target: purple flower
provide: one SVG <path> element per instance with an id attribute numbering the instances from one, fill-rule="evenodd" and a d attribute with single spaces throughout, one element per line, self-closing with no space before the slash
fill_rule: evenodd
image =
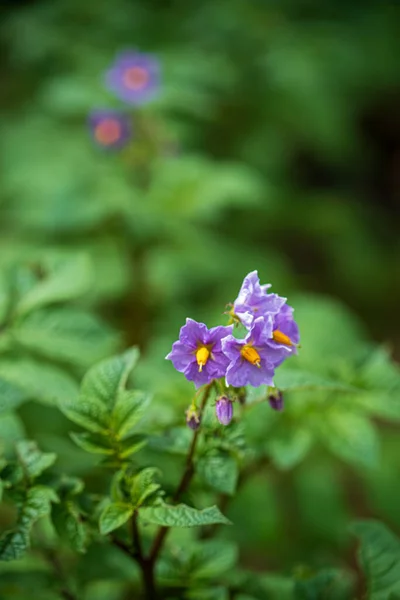
<path id="1" fill-rule="evenodd" d="M 267 291 L 271 286 L 270 284 L 260 285 L 260 283 L 257 271 L 253 271 L 245 277 L 238 296 L 233 305 L 233 312 L 247 328 L 250 328 L 256 317 L 276 314 L 286 302 L 286 298 L 281 297 L 274 293 L 269 294 Z"/>
<path id="2" fill-rule="evenodd" d="M 120 99 L 130 104 L 134 104 L 139 105 L 147 102 L 157 95 L 160 84 L 160 66 L 158 61 L 149 55 L 143 54 L 133 51 L 128 51 L 118 55 L 113 65 L 106 73 L 106 83 L 108 88 Z"/>
<path id="3" fill-rule="evenodd" d="M 282 344 L 278 344 L 272 339 L 273 325 L 272 316 L 265 318 L 260 316 L 254 320 L 250 330 L 244 339 L 238 339 L 231 335 L 227 336 L 222 342 L 223 351 L 230 361 L 226 374 L 226 384 L 236 387 L 241 387 L 249 384 L 256 388 L 263 384 L 273 385 L 273 379 L 275 366 L 283 361 L 289 353 L 288 347 Z"/>
<path id="4" fill-rule="evenodd" d="M 96 144 L 106 149 L 120 149 L 128 142 L 131 136 L 131 125 L 128 116 L 113 110 L 93 110 L 89 116 L 88 121 L 92 136 Z"/>
<path id="5" fill-rule="evenodd" d="M 172 345 L 172 350 L 165 358 L 171 360 L 175 368 L 184 374 L 187 379 L 194 382 L 196 387 L 199 387 L 210 382 L 215 379 L 225 376 L 229 360 L 222 351 L 221 340 L 232 332 L 232 326 L 225 327 L 220 326 L 209 329 L 203 324 L 188 318 L 185 325 L 180 330 L 179 340 Z"/>
<path id="6" fill-rule="evenodd" d="M 300 337 L 298 327 L 293 317 L 294 309 L 290 306 L 285 304 L 273 318 L 273 330 L 272 337 L 275 344 L 281 347 L 286 347 L 288 351 L 288 355 L 297 353 L 297 349 Z M 282 363 L 275 363 L 275 366 L 277 366 Z M 286 358 L 285 356 L 281 362 Z"/>
<path id="7" fill-rule="evenodd" d="M 225 426 L 229 424 L 233 417 L 233 404 L 231 400 L 225 396 L 221 396 L 223 397 L 218 398 L 216 402 L 216 415 L 218 420 L 221 424 Z"/>
<path id="8" fill-rule="evenodd" d="M 268 398 L 271 408 L 272 408 L 277 411 L 282 411 L 284 406 L 284 404 L 283 393 L 279 390 L 275 390 L 269 394 Z"/>
<path id="9" fill-rule="evenodd" d="M 199 428 L 200 424 L 200 417 L 196 408 L 193 404 L 187 409 L 186 414 L 186 422 L 189 427 L 193 430 L 195 430 Z"/>

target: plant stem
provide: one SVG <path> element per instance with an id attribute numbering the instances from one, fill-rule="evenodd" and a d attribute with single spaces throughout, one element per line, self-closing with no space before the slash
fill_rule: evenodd
<path id="1" fill-rule="evenodd" d="M 193 460 L 198 439 L 200 431 L 200 427 L 194 431 L 194 432 L 191 444 L 187 456 L 185 469 L 176 491 L 173 497 L 173 501 L 177 502 L 188 487 L 194 474 L 194 467 Z M 150 552 L 149 559 L 153 566 L 163 545 L 165 538 L 170 528 L 161 526 L 155 538 L 152 548 Z M 199 414 L 200 420 L 202 415 L 210 394 L 213 383 L 212 382 L 206 386 L 199 410 Z"/>

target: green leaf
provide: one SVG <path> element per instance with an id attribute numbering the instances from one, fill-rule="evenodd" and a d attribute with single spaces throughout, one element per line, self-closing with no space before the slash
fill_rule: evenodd
<path id="1" fill-rule="evenodd" d="M 87 527 L 83 521 L 77 505 L 73 502 L 69 500 L 53 506 L 52 519 L 57 532 L 62 538 L 66 539 L 72 548 L 77 552 L 82 553 L 86 551 L 87 546 L 89 539 Z"/>
<path id="2" fill-rule="evenodd" d="M 189 527 L 216 524 L 230 524 L 230 522 L 220 511 L 216 505 L 202 510 L 198 510 L 194 508 L 181 504 L 176 506 L 171 506 L 165 504 L 161 506 L 151 507 L 146 507 L 139 509 L 139 515 L 142 520 L 148 522 L 158 525 L 169 527 Z"/>
<path id="3" fill-rule="evenodd" d="M 271 432 L 270 436 L 265 445 L 268 455 L 270 455 L 275 465 L 281 469 L 290 469 L 302 461 L 305 457 L 310 449 L 313 442 L 312 432 L 308 429 L 302 428 L 297 424 L 297 426 L 282 426 Z"/>
<path id="4" fill-rule="evenodd" d="M 326 390 L 347 392 L 356 390 L 353 387 L 340 381 L 331 380 L 320 376 L 310 372 L 283 367 L 278 370 L 274 378 L 274 383 L 277 388 L 283 391 L 296 390 Z"/>
<path id="5" fill-rule="evenodd" d="M 61 302 L 82 296 L 90 287 L 92 275 L 91 265 L 85 254 L 73 257 L 58 257 L 50 256 L 42 259 L 38 265 L 43 273 L 43 277 L 37 281 L 35 285 L 25 294 L 18 304 L 16 310 L 17 314 L 22 315 L 26 314 L 34 309 L 57 302 Z"/>
<path id="6" fill-rule="evenodd" d="M 112 422 L 112 428 L 117 434 L 117 439 L 123 439 L 130 433 L 132 429 L 141 418 L 150 401 L 150 395 L 140 391 L 123 391 L 119 392 L 113 411 Z"/>
<path id="7" fill-rule="evenodd" d="M 351 530 L 360 540 L 361 544 L 358 557 L 361 567 L 366 575 L 368 590 L 370 600 L 386 600 L 392 597 L 391 595 L 400 594 L 400 540 L 383 524 L 377 521 L 371 520 L 357 522 L 351 526 Z"/>
<path id="8" fill-rule="evenodd" d="M 322 598 L 325 600 L 353 600 L 354 596 L 354 582 L 352 577 L 347 572 L 337 569 L 325 569 L 310 577 L 296 581 L 294 589 L 294 600 L 312 600 Z"/>
<path id="9" fill-rule="evenodd" d="M 130 490 L 131 501 L 134 507 L 137 508 L 142 505 L 146 500 L 160 489 L 160 484 L 154 482 L 154 478 L 158 473 L 158 469 L 150 467 L 141 470 L 133 479 Z"/>
<path id="10" fill-rule="evenodd" d="M 209 579 L 220 576 L 231 571 L 234 567 L 238 558 L 238 551 L 236 545 L 230 541 L 220 540 L 214 540 L 210 541 L 204 541 L 196 548 L 190 560 L 192 567 L 192 574 L 197 579 Z"/>
<path id="11" fill-rule="evenodd" d="M 34 523 L 41 518 L 49 514 L 51 509 L 51 503 L 58 502 L 58 498 L 53 490 L 47 487 L 41 486 L 34 486 L 28 490 L 25 497 L 20 505 L 17 523 L 16 527 L 12 530 L 5 533 L 0 540 L 0 560 L 8 561 L 17 559 L 24 555 L 30 545 L 29 533 Z"/>
<path id="12" fill-rule="evenodd" d="M 4 322 L 7 316 L 9 311 L 11 298 L 10 289 L 10 284 L 6 274 L 3 270 L 0 270 L 0 326 Z"/>
<path id="13" fill-rule="evenodd" d="M 40 451 L 35 441 L 20 440 L 16 446 L 16 451 L 18 459 L 22 466 L 25 474 L 30 478 L 33 479 L 39 476 L 47 469 L 55 463 L 57 456 L 55 453 L 44 453 Z"/>
<path id="14" fill-rule="evenodd" d="M 222 493 L 233 495 L 236 489 L 238 477 L 238 470 L 237 461 L 230 455 L 222 452 L 217 454 L 213 453 L 209 453 L 204 455 L 198 460 L 196 470 L 199 476 L 212 488 Z"/>
<path id="15" fill-rule="evenodd" d="M 12 412 L 7 413 L 2 413 L 0 420 L 0 456 L 3 451 L 6 455 L 10 453 L 14 450 L 14 446 L 17 441 L 23 439 L 25 436 L 24 426 L 22 421 L 18 415 Z"/>
<path id="16" fill-rule="evenodd" d="M 372 467 L 377 465 L 379 456 L 379 440 L 375 429 L 372 423 L 365 417 L 356 413 L 346 412 L 337 408 L 333 409 L 323 413 L 316 423 L 316 433 L 320 436 L 321 442 L 327 446 L 332 452 L 344 460 L 352 464 L 361 465 Z"/>
<path id="17" fill-rule="evenodd" d="M 113 454 L 114 450 L 107 445 L 103 436 L 87 433 L 77 433 L 71 432 L 70 435 L 71 439 L 81 448 L 86 451 L 94 454 L 111 455 Z"/>
<path id="18" fill-rule="evenodd" d="M 86 368 L 115 350 L 117 339 L 115 333 L 95 316 L 87 312 L 75 308 L 57 307 L 52 307 L 30 313 L 23 319 L 18 321 L 12 329 L 13 339 L 23 346 L 53 360 L 56 359 Z"/>
<path id="19" fill-rule="evenodd" d="M 62 370 L 52 365 L 30 359 L 4 359 L 0 360 L 0 381 L 5 381 L 7 385 L 15 389 L 14 398 L 18 403 L 25 399 L 30 399 L 39 400 L 50 404 L 76 397 L 78 393 L 78 387 L 74 380 L 66 373 Z"/>
<path id="20" fill-rule="evenodd" d="M 105 535 L 120 527 L 130 519 L 135 509 L 129 504 L 118 502 L 107 504 L 101 514 L 99 524 L 101 534 Z"/>

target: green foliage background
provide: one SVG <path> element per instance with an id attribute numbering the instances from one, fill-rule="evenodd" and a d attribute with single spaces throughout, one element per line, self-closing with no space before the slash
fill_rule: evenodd
<path id="1" fill-rule="evenodd" d="M 136 487 L 134 506 L 141 504 L 141 486 L 157 496 L 160 484 L 167 497 L 173 494 L 190 438 L 183 418 L 194 388 L 164 360 L 187 315 L 211 326 L 226 322 L 225 305 L 234 299 L 245 274 L 254 269 L 294 306 L 302 335 L 302 352 L 279 371 L 275 383 L 285 391 L 285 412 L 276 414 L 261 398 L 265 391 L 250 391 L 246 407 L 235 406 L 235 423 L 221 432 L 208 412 L 194 480 L 184 502 L 201 510 L 217 503 L 232 525 L 195 535 L 192 529 L 173 529 L 157 578 L 177 599 L 360 598 L 367 588 L 371 599 L 399 598 L 400 564 L 399 460 L 400 377 L 392 356 L 399 356 L 399 186 L 398 169 L 400 131 L 399 4 L 387 1 L 231 0 L 39 1 L 5 4 L 0 10 L 1 86 L 0 119 L 0 437 L 4 463 L 17 460 L 31 483 L 21 506 L 34 506 L 18 531 L 24 540 L 33 527 L 32 548 L 20 561 L 0 563 L 0 598 L 26 599 L 34 585 L 39 600 L 60 598 L 60 560 L 77 598 L 117 600 L 140 596 L 139 575 L 126 556 L 80 527 L 79 513 L 90 514 L 92 507 L 79 500 L 83 484 L 94 499 L 108 495 L 109 480 L 99 463 L 115 451 L 79 416 L 78 390 L 84 373 L 99 361 L 136 344 L 142 353 L 131 381 L 137 391 L 129 402 L 146 402 L 137 432 L 130 420 L 117 452 L 135 452 L 136 467 L 159 469 Z M 119 51 L 131 47 L 157 55 L 163 70 L 160 94 L 151 104 L 131 111 L 135 136 L 131 145 L 119 153 L 106 153 L 92 144 L 86 122 L 92 108 L 123 107 L 103 85 L 103 74 Z M 0 531 L 15 527 L 17 498 L 0 505 Z M 371 518 L 351 526 L 363 544 L 361 558 L 365 576 L 357 566 L 350 523 Z M 0 472 L 6 489 L 21 481 L 15 471 Z M 376 557 L 387 556 L 392 570 L 384 582 Z M 164 523 L 150 502 L 144 509 L 151 523 Z M 0 553 L 15 552 L 15 542 L 3 537 Z M 121 507 L 118 514 L 129 517 L 133 509 Z M 110 531 L 103 512 L 100 531 Z"/>

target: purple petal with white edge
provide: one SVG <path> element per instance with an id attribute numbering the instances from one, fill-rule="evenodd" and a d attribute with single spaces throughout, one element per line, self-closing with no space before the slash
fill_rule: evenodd
<path id="1" fill-rule="evenodd" d="M 180 330 L 179 338 L 182 343 L 193 349 L 197 349 L 199 343 L 206 345 L 209 343 L 209 333 L 208 329 L 206 325 L 198 322 L 190 318 L 186 318 L 186 323 Z"/>
<path id="2" fill-rule="evenodd" d="M 264 317 L 259 317 L 254 320 L 251 328 L 245 339 L 246 342 L 252 340 L 255 345 L 266 343 L 270 339 L 272 339 L 273 323 L 271 315 Z"/>
<path id="3" fill-rule="evenodd" d="M 180 342 L 174 342 L 172 345 L 172 350 L 165 358 L 171 361 L 177 371 L 183 372 L 189 364 L 196 361 L 195 355 L 191 353 L 185 345 Z"/>

